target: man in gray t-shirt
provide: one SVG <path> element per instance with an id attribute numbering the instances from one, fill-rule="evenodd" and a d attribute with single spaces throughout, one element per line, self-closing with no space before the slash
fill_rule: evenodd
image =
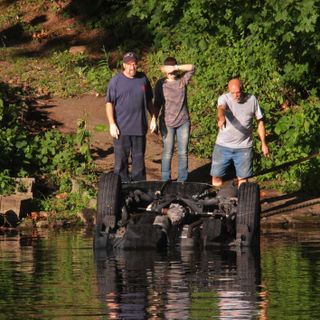
<path id="1" fill-rule="evenodd" d="M 217 118 L 219 130 L 212 156 L 211 177 L 212 175 L 212 185 L 217 186 L 222 186 L 222 179 L 226 174 L 227 168 L 233 163 L 235 167 L 238 180 L 238 185 L 247 181 L 252 174 L 253 144 L 252 135 L 254 117 L 258 123 L 258 134 L 261 141 L 263 155 L 267 155 L 269 152 L 265 136 L 265 130 L 262 111 L 255 96 L 243 93 L 240 79 L 231 79 L 228 85 L 228 93 L 221 95 L 218 100 Z"/>

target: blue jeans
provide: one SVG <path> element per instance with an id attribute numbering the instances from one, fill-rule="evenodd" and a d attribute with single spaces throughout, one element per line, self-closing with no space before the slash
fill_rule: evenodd
<path id="1" fill-rule="evenodd" d="M 123 182 L 126 182 L 131 180 L 136 181 L 146 180 L 145 162 L 144 160 L 146 139 L 145 136 L 136 136 L 120 135 L 118 139 L 113 139 L 114 147 L 115 160 L 114 169 L 114 173 L 119 174 Z M 128 161 L 130 154 L 132 159 L 131 172 L 131 178 L 128 171 Z"/>
<path id="2" fill-rule="evenodd" d="M 216 177 L 223 177 L 227 174 L 227 170 L 230 165 L 234 164 L 236 170 L 236 174 L 238 178 L 247 178 L 253 175 L 253 170 L 252 166 L 253 156 L 253 151 L 252 147 L 248 148 L 235 149 L 221 146 L 219 145 L 215 145 L 214 150 L 212 155 L 211 176 Z"/>
<path id="3" fill-rule="evenodd" d="M 163 144 L 162 160 L 161 177 L 162 181 L 166 181 L 171 180 L 171 163 L 173 155 L 174 149 L 175 138 L 177 139 L 178 153 L 178 181 L 183 182 L 187 180 L 188 176 L 188 146 L 190 131 L 190 122 L 188 121 L 183 124 L 179 127 L 175 128 L 167 127 L 162 120 L 160 125 Z"/>

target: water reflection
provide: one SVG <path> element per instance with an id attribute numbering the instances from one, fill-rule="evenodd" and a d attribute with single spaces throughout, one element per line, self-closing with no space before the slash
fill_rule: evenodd
<path id="1" fill-rule="evenodd" d="M 265 290 L 265 295 L 264 302 L 266 306 L 267 319 L 319 319 L 320 310 L 320 306 L 318 302 L 320 298 L 320 229 L 310 229 L 272 230 L 268 230 L 262 235 L 261 250 L 263 252 L 261 260 L 262 274 L 262 283 Z"/>
<path id="2" fill-rule="evenodd" d="M 218 249 L 185 251 L 178 249 L 160 253 L 153 251 L 130 251 L 107 253 L 103 251 L 93 252 L 92 247 L 92 233 L 81 230 L 40 231 L 27 234 L 15 232 L 0 233 L 0 319 L 151 319 L 312 319 L 319 319 L 320 310 L 320 230 L 273 230 L 261 232 L 261 255 L 249 251 Z"/>
<path id="3" fill-rule="evenodd" d="M 248 250 L 241 250 L 235 251 L 214 249 L 205 251 L 172 251 L 160 254 L 153 251 L 126 251 L 108 255 L 102 251 L 97 251 L 95 257 L 97 272 L 97 279 L 100 300 L 105 307 L 104 311 L 108 319 L 211 319 L 215 317 L 222 319 L 251 319 L 257 316 L 259 312 L 259 304 L 257 292 L 260 281 L 260 275 L 259 254 Z"/>
<path id="4" fill-rule="evenodd" d="M 83 251 L 84 244 L 81 233 L 69 231 L 62 232 L 52 231 L 41 231 L 26 234 L 18 232 L 8 232 L 0 234 L 0 319 L 69 319 L 76 316 L 86 319 L 96 313 L 95 302 L 92 298 L 95 293 L 90 283 L 94 276 L 94 268 L 91 244 Z"/>

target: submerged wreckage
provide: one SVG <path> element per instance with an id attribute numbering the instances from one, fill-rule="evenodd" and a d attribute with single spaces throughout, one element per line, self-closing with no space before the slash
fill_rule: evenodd
<path id="1" fill-rule="evenodd" d="M 122 182 L 119 176 L 110 172 L 101 174 L 98 187 L 97 211 L 94 238 L 94 248 L 118 248 L 123 249 L 162 248 L 179 245 L 183 247 L 192 247 L 198 245 L 205 247 L 219 244 L 231 246 L 254 246 L 259 244 L 260 216 L 260 207 L 259 186 L 255 183 L 250 182 L 241 184 L 239 189 L 231 184 L 217 191 L 210 184 L 191 182 L 172 182 L 152 181 Z"/>

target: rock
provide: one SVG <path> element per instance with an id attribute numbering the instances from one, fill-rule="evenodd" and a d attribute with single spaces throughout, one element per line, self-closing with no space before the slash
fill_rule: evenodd
<path id="1" fill-rule="evenodd" d="M 78 193 L 81 189 L 81 184 L 76 179 L 72 178 L 71 180 L 72 184 L 72 188 L 71 193 Z"/>
<path id="2" fill-rule="evenodd" d="M 56 228 L 60 228 L 64 227 L 66 223 L 65 222 L 64 220 L 56 220 L 55 222 L 54 220 L 53 227 Z"/>
<path id="3" fill-rule="evenodd" d="M 31 219 L 23 219 L 20 223 L 18 227 L 20 229 L 33 229 L 35 226 L 35 224 L 33 220 Z"/>
<path id="4" fill-rule="evenodd" d="M 88 208 L 95 209 L 97 205 L 97 199 L 96 198 L 92 198 L 92 200 L 91 198 L 88 204 Z"/>
<path id="5" fill-rule="evenodd" d="M 82 210 L 82 212 L 77 213 L 77 215 L 84 224 L 89 225 L 93 225 L 94 223 L 94 218 L 96 214 L 96 210 L 91 208 L 86 208 Z"/>
<path id="6" fill-rule="evenodd" d="M 49 222 L 46 220 L 40 220 L 35 223 L 35 224 L 37 228 L 48 228 L 49 226 Z"/>
<path id="7" fill-rule="evenodd" d="M 33 178 L 16 178 L 16 188 L 15 193 L 7 196 L 0 195 L 0 213 L 14 212 L 19 219 L 26 217 L 30 210 L 30 204 L 33 197 L 33 186 L 35 179 Z"/>
<path id="8" fill-rule="evenodd" d="M 69 53 L 73 55 L 82 54 L 86 54 L 88 51 L 86 46 L 72 46 L 71 48 L 70 46 Z"/>

